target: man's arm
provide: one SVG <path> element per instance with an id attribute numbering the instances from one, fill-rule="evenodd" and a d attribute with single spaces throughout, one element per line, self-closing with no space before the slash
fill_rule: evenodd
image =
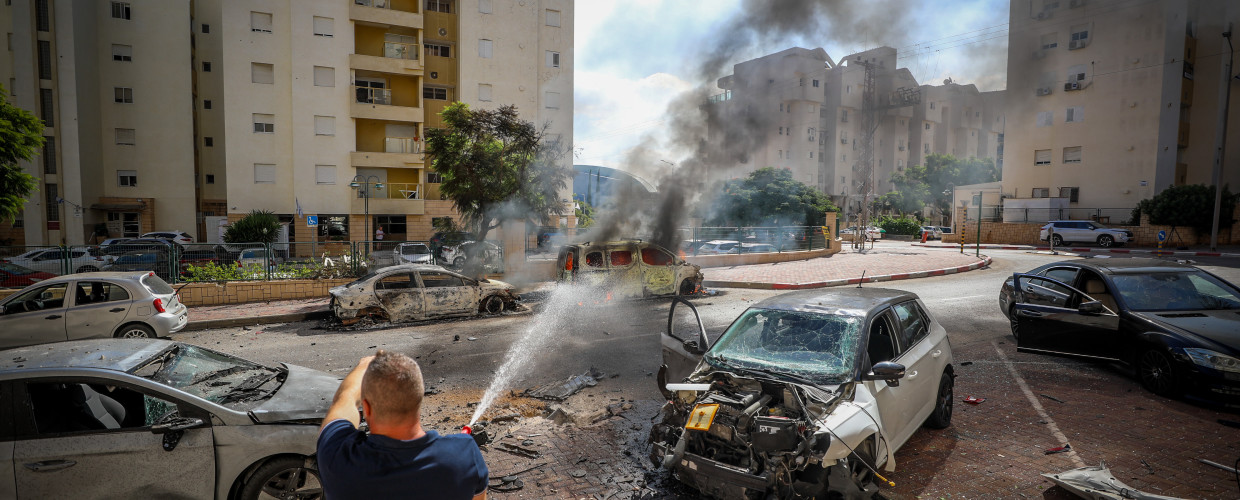
<path id="1" fill-rule="evenodd" d="M 358 410 L 358 405 L 360 401 L 360 385 L 366 370 L 374 356 L 368 356 L 360 360 L 358 364 L 342 381 L 335 394 L 331 405 L 320 427 L 320 431 L 329 423 L 335 420 L 343 419 L 348 421 L 356 428 L 360 423 L 360 414 Z"/>
<path id="2" fill-rule="evenodd" d="M 477 494 L 473 497 L 473 500 L 486 500 L 487 496 L 487 494 L 485 490 L 481 493 Z"/>

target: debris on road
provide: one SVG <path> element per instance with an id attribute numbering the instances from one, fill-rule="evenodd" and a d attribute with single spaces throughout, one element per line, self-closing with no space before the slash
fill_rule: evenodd
<path id="1" fill-rule="evenodd" d="M 475 337 L 468 337 L 467 340 L 470 341 L 475 341 L 478 339 Z"/>
<path id="2" fill-rule="evenodd" d="M 1040 394 L 1040 396 L 1060 403 L 1066 403 L 1066 401 L 1060 399 L 1046 394 Z"/>
<path id="3" fill-rule="evenodd" d="M 976 405 L 981 403 L 985 401 L 985 398 L 980 398 L 972 396 L 969 396 L 963 399 L 964 402 Z"/>
<path id="4" fill-rule="evenodd" d="M 1148 474 L 1152 475 L 1156 473 L 1153 467 L 1147 461 L 1143 460 L 1139 461 L 1147 470 Z"/>
<path id="5" fill-rule="evenodd" d="M 539 451 L 505 442 L 502 442 L 495 445 L 496 449 L 512 454 L 528 458 L 532 458 L 536 459 L 541 457 L 541 453 Z"/>
<path id="6" fill-rule="evenodd" d="M 573 394 L 587 387 L 592 387 L 597 385 L 598 379 L 602 378 L 604 374 L 592 367 L 588 371 L 580 375 L 569 377 L 566 381 L 559 383 L 552 383 L 531 390 L 527 390 L 525 395 L 539 399 L 555 401 L 563 401 Z"/>
<path id="7" fill-rule="evenodd" d="M 1072 450 L 1070 444 L 1066 444 L 1061 447 L 1058 447 L 1045 450 L 1043 453 L 1048 455 L 1051 454 L 1064 453 Z"/>
<path id="8" fill-rule="evenodd" d="M 518 478 L 510 476 L 505 476 L 501 478 L 491 478 L 488 482 L 488 489 L 497 492 L 511 492 L 523 489 L 524 485 L 523 481 Z"/>
<path id="9" fill-rule="evenodd" d="M 1142 492 L 1134 489 L 1115 478 L 1109 469 L 1103 464 L 1096 466 L 1078 468 L 1056 474 L 1045 473 L 1041 475 L 1059 486 L 1080 497 L 1091 500 L 1175 500 L 1175 497 L 1156 495 Z"/>
<path id="10" fill-rule="evenodd" d="M 1204 464 L 1230 472 L 1234 474 L 1240 474 L 1235 468 L 1221 464 L 1205 459 L 1198 459 L 1198 461 Z"/>
<path id="11" fill-rule="evenodd" d="M 960 366 L 968 366 L 973 364 L 975 362 L 971 361 L 965 361 L 960 363 Z"/>

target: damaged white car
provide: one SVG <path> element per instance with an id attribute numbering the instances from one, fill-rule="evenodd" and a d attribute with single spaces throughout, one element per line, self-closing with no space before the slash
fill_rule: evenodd
<path id="1" fill-rule="evenodd" d="M 507 309 L 514 309 L 519 298 L 512 285 L 496 280 L 476 280 L 434 265 L 406 264 L 381 268 L 351 283 L 330 289 L 332 313 L 346 324 L 364 317 L 395 322 L 415 321 L 434 318 L 477 315 L 481 313 L 498 314 Z"/>
<path id="2" fill-rule="evenodd" d="M 693 304 L 678 298 L 672 302 L 667 331 L 662 338 L 664 364 L 659 372 L 659 386 L 668 400 L 651 432 L 651 461 L 670 470 L 677 479 L 711 497 L 723 499 L 789 498 L 870 498 L 878 491 L 879 467 L 894 471 L 894 454 L 922 424 L 938 429 L 951 425 L 954 369 L 952 352 L 944 329 L 930 316 L 915 293 L 881 289 L 839 288 L 787 293 L 760 302 L 742 313 L 711 346 Z"/>

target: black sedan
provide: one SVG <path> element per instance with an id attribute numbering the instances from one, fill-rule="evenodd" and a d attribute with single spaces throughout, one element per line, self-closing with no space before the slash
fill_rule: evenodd
<path id="1" fill-rule="evenodd" d="M 1190 265 L 1151 259 L 1120 259 L 1069 260 L 1045 265 L 1024 273 L 1018 273 L 1004 283 L 999 298 L 1001 310 L 1008 316 L 1019 351 L 1119 362 L 1133 368 L 1140 381 L 1150 392 L 1169 397 L 1185 395 L 1240 408 L 1240 288 L 1208 272 Z"/>

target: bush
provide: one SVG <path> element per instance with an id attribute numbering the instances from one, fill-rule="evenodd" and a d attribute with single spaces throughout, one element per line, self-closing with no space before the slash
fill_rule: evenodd
<path id="1" fill-rule="evenodd" d="M 273 212 L 262 210 L 253 210 L 250 214 L 228 226 L 223 236 L 226 243 L 273 243 L 278 235 L 280 225 L 279 220 Z"/>
<path id="2" fill-rule="evenodd" d="M 921 221 L 911 217 L 896 218 L 888 215 L 883 215 L 879 220 L 877 225 L 891 235 L 919 235 L 921 231 Z"/>
<path id="3" fill-rule="evenodd" d="M 1202 185 L 1181 185 L 1167 188 L 1152 198 L 1142 200 L 1132 211 L 1132 224 L 1139 224 L 1142 212 L 1150 217 L 1150 224 L 1187 227 L 1191 227 L 1201 231 L 1211 231 L 1215 193 L 1215 187 Z M 1225 184 L 1223 190 L 1219 223 L 1220 228 L 1230 227 L 1233 222 L 1232 218 L 1235 208 L 1237 196 L 1231 193 Z"/>

